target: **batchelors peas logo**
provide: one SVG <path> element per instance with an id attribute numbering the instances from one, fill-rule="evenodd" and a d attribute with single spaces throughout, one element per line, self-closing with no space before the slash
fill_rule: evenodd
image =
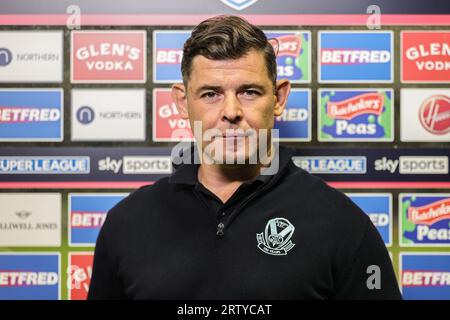
<path id="1" fill-rule="evenodd" d="M 291 240 L 290 240 L 295 230 L 295 228 L 287 219 L 283 218 L 275 218 L 268 221 L 266 225 L 264 233 L 257 234 L 258 248 L 265 253 L 272 255 L 287 255 L 287 252 L 291 250 L 295 245 Z"/>
<path id="2" fill-rule="evenodd" d="M 412 194 L 410 195 L 401 196 L 400 207 L 401 212 L 400 223 L 401 236 L 400 245 L 407 246 L 425 245 L 438 244 L 442 246 L 450 246 L 450 195 L 446 194 L 424 194 L 422 195 Z"/>
<path id="3" fill-rule="evenodd" d="M 320 107 L 319 120 L 319 141 L 392 141 L 393 137 L 393 121 L 392 98 L 393 94 L 392 90 L 388 89 L 378 91 L 350 90 L 344 90 L 337 89 L 329 91 L 323 90 L 319 90 Z"/>
<path id="4" fill-rule="evenodd" d="M 424 101 L 419 110 L 419 118 L 421 123 L 425 130 L 433 134 L 442 135 L 448 133 L 450 130 L 450 98 L 445 95 L 433 95 Z"/>
<path id="5" fill-rule="evenodd" d="M 278 30 L 276 31 L 264 31 L 267 37 L 269 42 L 272 46 L 276 55 L 277 69 L 277 75 L 278 79 L 285 78 L 289 80 L 293 83 L 310 83 L 311 49 L 311 35 L 309 31 L 300 32 L 296 32 L 285 30 Z"/>

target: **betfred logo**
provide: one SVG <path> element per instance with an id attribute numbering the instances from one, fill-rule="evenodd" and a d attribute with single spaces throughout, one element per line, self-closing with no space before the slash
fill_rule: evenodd
<path id="1" fill-rule="evenodd" d="M 450 272 L 444 272 L 428 271 L 424 270 L 422 271 L 418 271 L 404 270 L 402 274 L 402 283 L 403 287 L 432 286 L 450 286 Z"/>
<path id="2" fill-rule="evenodd" d="M 328 115 L 335 119 L 342 119 L 351 120 L 357 116 L 370 113 L 379 116 L 383 110 L 384 102 L 384 95 L 377 93 L 365 93 L 340 102 L 328 102 L 326 107 Z"/>
<path id="3" fill-rule="evenodd" d="M 59 273 L 60 265 L 60 258 L 59 253 L 0 253 L 0 300 L 56 300 L 60 299 Z"/>
<path id="4" fill-rule="evenodd" d="M 419 118 L 422 125 L 426 130 L 433 134 L 442 135 L 450 132 L 450 98 L 445 95 L 434 95 L 425 100 L 420 108 L 419 113 Z"/>
<path id="5" fill-rule="evenodd" d="M 424 224 L 431 225 L 442 220 L 450 220 L 450 198 L 437 201 L 430 204 L 419 207 L 408 207 L 408 220 L 416 224 Z"/>
<path id="6" fill-rule="evenodd" d="M 63 93 L 62 89 L 0 89 L 0 141 L 63 141 Z"/>
<path id="7" fill-rule="evenodd" d="M 68 276 L 67 280 L 68 292 L 69 300 L 86 300 L 87 298 L 90 282 L 92 274 L 92 268 L 94 255 L 92 252 L 78 253 L 73 252 L 69 253 Z"/>
<path id="8" fill-rule="evenodd" d="M 386 246 L 390 246 L 392 243 L 392 194 L 381 194 L 376 193 L 372 194 L 354 193 L 347 193 L 346 195 L 369 217 L 371 221 L 377 229 L 384 242 Z"/>
<path id="9" fill-rule="evenodd" d="M 69 242 L 71 246 L 94 246 L 99 232 L 106 218 L 108 211 L 120 201 L 128 195 L 126 194 L 69 194 Z"/>
<path id="10" fill-rule="evenodd" d="M 72 31 L 71 38 L 71 81 L 74 83 L 144 83 L 146 80 L 146 31 Z"/>
<path id="11" fill-rule="evenodd" d="M 450 246 L 450 194 L 401 194 L 399 204 L 400 245 L 403 246 Z"/>
<path id="12" fill-rule="evenodd" d="M 414 253 L 400 253 L 400 282 L 403 298 L 406 300 L 446 300 L 450 299 L 450 256 L 448 253 L 416 252 Z"/>
<path id="13" fill-rule="evenodd" d="M 393 83 L 393 34 L 389 31 L 373 32 L 375 31 L 325 31 L 319 32 L 318 55 L 318 82 L 323 83 Z"/>
<path id="14" fill-rule="evenodd" d="M 450 89 L 446 88 L 435 88 L 425 89 L 421 88 L 413 89 L 401 89 L 400 108 L 400 140 L 407 142 L 427 142 L 431 141 L 442 142 L 450 142 Z"/>
<path id="15" fill-rule="evenodd" d="M 336 89 L 318 89 L 319 112 L 318 117 L 318 137 L 319 141 L 327 142 L 332 141 L 392 141 L 394 132 L 393 109 L 393 89 L 358 89 L 354 90 Z"/>
<path id="16" fill-rule="evenodd" d="M 164 142 L 193 141 L 193 134 L 188 120 L 181 118 L 175 104 L 172 100 L 170 89 L 153 89 L 153 115 L 152 119 L 153 123 L 152 127 L 153 129 L 153 141 L 160 142 Z"/>
<path id="17" fill-rule="evenodd" d="M 278 31 L 265 31 L 266 35 L 273 47 L 276 55 L 277 69 L 277 75 L 278 79 L 287 79 L 291 81 L 291 83 L 310 83 L 311 65 L 311 33 L 307 31 L 302 32 L 282 31 L 276 30 Z"/>
<path id="18" fill-rule="evenodd" d="M 153 83 L 169 83 L 180 82 L 182 81 L 181 68 L 181 64 L 183 52 L 183 47 L 185 42 L 189 37 L 192 31 L 183 30 L 165 31 L 161 30 L 153 31 Z"/>
<path id="19" fill-rule="evenodd" d="M 438 32 L 434 31 L 429 32 L 425 31 L 405 31 L 401 33 L 401 81 L 407 83 L 450 83 L 450 31 L 443 30 Z"/>
<path id="20" fill-rule="evenodd" d="M 309 89 L 291 89 L 285 109 L 281 115 L 275 118 L 274 129 L 279 129 L 279 141 L 311 141 L 311 93 Z"/>

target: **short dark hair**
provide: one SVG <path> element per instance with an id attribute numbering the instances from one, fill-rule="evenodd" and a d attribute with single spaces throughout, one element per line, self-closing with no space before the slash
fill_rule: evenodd
<path id="1" fill-rule="evenodd" d="M 220 15 L 208 19 L 202 22 L 194 28 L 190 37 L 184 44 L 181 70 L 184 83 L 186 86 L 191 73 L 192 62 L 195 56 L 200 55 L 212 60 L 238 59 L 247 54 L 250 50 L 254 49 L 263 53 L 269 78 L 275 86 L 277 74 L 276 59 L 276 55 L 272 46 L 263 31 L 259 28 L 251 24 L 246 20 L 236 16 Z"/>

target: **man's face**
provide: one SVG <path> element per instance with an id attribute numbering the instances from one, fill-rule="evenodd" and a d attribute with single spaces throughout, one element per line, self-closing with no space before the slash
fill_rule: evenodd
<path id="1" fill-rule="evenodd" d="M 270 131 L 274 125 L 274 116 L 279 116 L 283 112 L 286 98 L 289 91 L 289 85 L 287 81 L 277 83 L 277 88 L 274 87 L 272 82 L 268 75 L 263 54 L 259 51 L 251 50 L 247 55 L 234 60 L 211 60 L 199 55 L 193 59 L 190 78 L 185 92 L 184 103 L 185 110 L 179 106 L 181 116 L 190 120 L 191 129 L 195 129 L 195 122 L 200 121 L 202 125 L 202 147 L 206 155 L 217 161 L 244 159 L 246 160 L 258 150 L 260 132 L 266 129 L 270 138 Z M 269 138 L 263 143 L 271 143 Z M 283 93 L 278 92 L 281 85 Z M 196 136 L 197 142 L 200 137 Z M 209 130 L 209 134 L 204 134 Z"/>

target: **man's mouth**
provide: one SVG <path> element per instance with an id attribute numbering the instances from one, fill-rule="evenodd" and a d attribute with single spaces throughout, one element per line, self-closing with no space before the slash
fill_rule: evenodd
<path id="1" fill-rule="evenodd" d="M 235 131 L 232 130 L 228 131 L 227 129 L 227 131 L 221 134 L 215 135 L 214 138 L 233 139 L 238 138 L 242 138 L 249 137 L 253 135 L 253 131 L 249 130 L 250 131 L 241 131 L 243 130 Z"/>

